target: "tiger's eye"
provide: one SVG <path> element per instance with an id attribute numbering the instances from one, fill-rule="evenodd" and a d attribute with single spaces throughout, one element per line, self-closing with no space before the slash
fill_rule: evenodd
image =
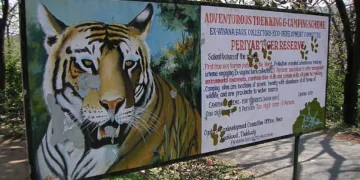
<path id="1" fill-rule="evenodd" d="M 85 67 L 90 67 L 94 64 L 93 63 L 92 61 L 87 59 L 83 59 L 82 62 Z"/>
<path id="2" fill-rule="evenodd" d="M 134 63 L 134 61 L 129 61 L 131 60 L 127 61 L 126 60 L 125 64 L 127 67 L 131 67 Z"/>

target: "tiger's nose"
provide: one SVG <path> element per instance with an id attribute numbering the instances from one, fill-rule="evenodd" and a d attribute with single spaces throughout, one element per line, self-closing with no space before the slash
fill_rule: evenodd
<path id="1" fill-rule="evenodd" d="M 99 101 L 100 105 L 106 109 L 107 110 L 113 110 L 115 111 L 115 115 L 119 109 L 123 104 L 125 102 L 123 98 L 119 98 L 117 99 L 112 101 L 102 100 Z"/>

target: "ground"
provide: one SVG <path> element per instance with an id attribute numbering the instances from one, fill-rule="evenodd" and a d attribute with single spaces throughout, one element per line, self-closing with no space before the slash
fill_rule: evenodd
<path id="1" fill-rule="evenodd" d="M 346 132 L 344 133 L 343 133 L 335 135 L 335 137 L 336 139 L 350 141 L 356 143 L 360 143 L 360 132 Z"/>
<path id="2" fill-rule="evenodd" d="M 327 133 L 320 132 L 303 135 L 300 140 L 299 157 L 299 179 L 314 180 L 319 180 L 326 179 L 333 180 L 337 179 L 348 180 L 354 180 L 360 178 L 360 156 L 357 155 L 360 148 L 359 137 L 357 136 L 353 136 L 354 133 L 347 133 L 335 135 L 333 136 Z M 245 170 L 247 169 L 251 169 L 255 172 L 254 177 L 256 178 L 290 180 L 292 179 L 293 172 L 293 168 L 292 164 L 293 160 L 293 149 L 294 137 L 284 139 L 254 146 L 217 155 L 223 159 L 235 160 L 239 166 Z"/>
<path id="3" fill-rule="evenodd" d="M 29 174 L 27 163 L 27 159 L 26 142 L 24 138 L 13 138 L 7 139 L 2 136 L 0 138 L 0 180 L 4 179 L 9 180 L 7 179 L 21 180 L 30 179 L 26 176 Z"/>
<path id="4" fill-rule="evenodd" d="M 360 149 L 360 131 L 351 131 L 353 132 L 335 133 L 318 132 L 301 136 L 299 162 L 299 173 L 300 179 L 314 180 L 325 179 L 343 179 L 350 180 L 360 178 L 360 158 L 357 151 Z M 294 138 L 289 138 L 249 147 L 220 154 L 216 156 L 228 162 L 237 166 L 235 175 L 240 169 L 249 174 L 251 178 L 268 180 L 279 179 L 283 180 L 292 179 L 292 170 L 293 146 Z M 0 135 L 0 179 L 14 179 L 19 180 L 28 179 L 27 153 L 26 148 L 26 142 L 24 138 L 6 138 Z M 229 168 L 235 168 L 232 166 Z"/>

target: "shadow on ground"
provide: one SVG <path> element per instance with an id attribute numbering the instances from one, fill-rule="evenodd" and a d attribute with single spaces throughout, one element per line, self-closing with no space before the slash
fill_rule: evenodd
<path id="1" fill-rule="evenodd" d="M 359 179 L 360 175 L 360 155 L 359 157 L 360 143 L 355 142 L 340 140 L 324 133 L 311 133 L 313 134 L 303 135 L 300 140 L 299 157 L 299 179 L 310 180 L 333 180 L 340 179 L 351 180 Z M 293 171 L 293 155 L 294 137 L 280 140 L 228 152 L 217 155 L 217 156 L 230 161 L 235 161 L 241 168 L 252 171 L 257 179 L 272 179 L 291 180 Z M 28 173 L 26 149 L 26 142 L 22 139 L 10 139 L 4 140 L 0 138 L 0 179 L 10 179 L 21 180 L 28 179 Z"/>
<path id="2" fill-rule="evenodd" d="M 360 157 L 358 154 L 360 148 L 360 144 L 352 142 L 339 140 L 335 139 L 331 136 L 324 133 L 314 133 L 301 136 L 299 152 L 299 179 L 313 180 L 331 179 L 329 180 L 342 179 L 350 180 L 355 179 L 359 179 L 360 175 Z M 271 179 L 279 179 L 283 180 L 292 179 L 293 167 L 293 159 L 294 137 L 242 149 L 220 154 L 217 156 L 234 161 L 240 166 L 245 169 L 251 169 L 257 172 L 255 176 L 258 178 Z"/>
<path id="3" fill-rule="evenodd" d="M 15 180 L 25 180 L 29 179 L 28 176 L 28 172 L 26 148 L 26 141 L 23 140 L 25 139 L 4 139 L 0 138 L 0 179 L 9 180 L 9 178 Z"/>

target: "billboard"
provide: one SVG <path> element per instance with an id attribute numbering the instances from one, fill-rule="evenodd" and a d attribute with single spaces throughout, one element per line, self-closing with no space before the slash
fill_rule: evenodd
<path id="1" fill-rule="evenodd" d="M 23 66 L 29 159 L 34 179 L 79 179 L 124 172 L 214 153 L 252 143 L 265 141 L 298 133 L 310 132 L 324 127 L 326 93 L 329 17 L 324 14 L 304 14 L 254 9 L 244 7 L 192 2 L 179 4 L 160 2 L 128 1 L 87 1 L 27 0 L 22 2 L 22 38 Z"/>

